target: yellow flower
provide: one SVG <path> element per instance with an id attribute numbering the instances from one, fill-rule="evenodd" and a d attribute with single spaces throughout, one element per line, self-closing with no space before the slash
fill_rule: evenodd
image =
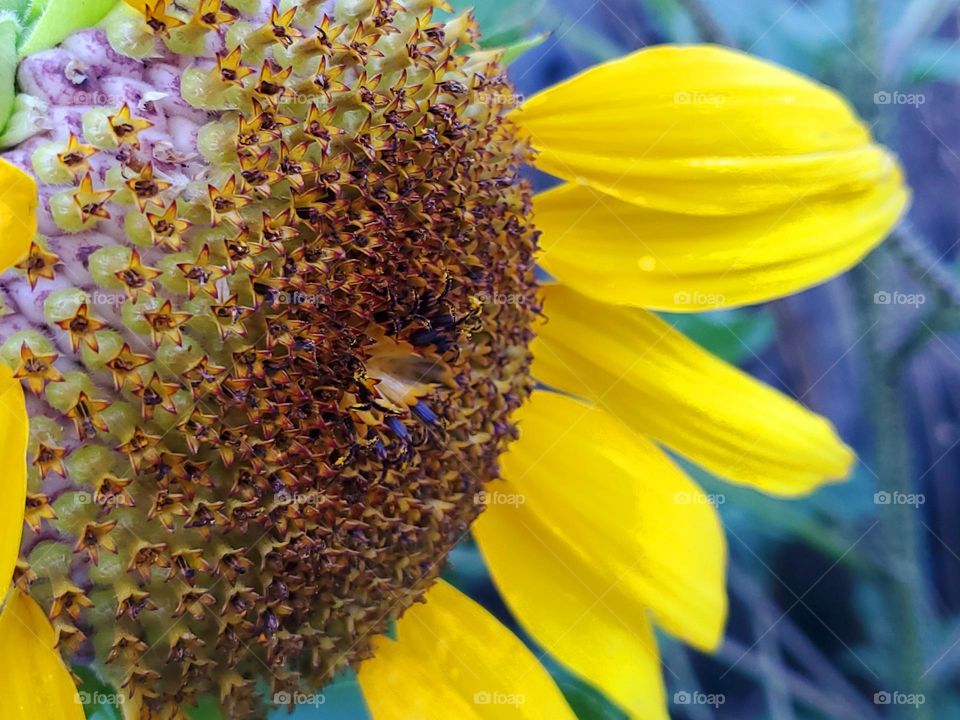
<path id="1" fill-rule="evenodd" d="M 502 126 L 533 146 L 535 165 L 567 182 L 532 201 L 543 250 L 537 259 L 556 281 L 542 288 L 543 316 L 532 344 L 532 378 L 543 385 L 512 415 L 520 434 L 501 458 L 501 480 L 487 485 L 484 513 L 472 528 L 494 580 L 519 624 L 552 656 L 600 689 L 633 718 L 667 717 L 654 625 L 704 651 L 717 647 L 724 630 L 726 546 L 720 520 L 702 490 L 675 465 L 661 445 L 725 478 L 776 495 L 797 496 L 846 477 L 855 459 L 828 422 L 695 346 L 649 310 L 688 312 L 766 301 L 817 284 L 849 268 L 882 240 L 909 202 L 897 165 L 835 92 L 788 71 L 727 49 L 694 46 L 652 48 L 600 66 L 529 99 L 513 111 Z M 374 718 L 573 717 L 561 694 L 533 653 L 483 609 L 441 580 L 400 617 L 394 634 L 377 636 L 359 670 L 359 682 Z M 0 685 L 4 718 L 83 718 L 83 710 L 59 651 L 76 628 L 64 618 L 55 631 L 37 602 L 18 587 L 10 589 L 0 621 L 0 654 L 11 659 Z M 448 382 L 401 343 L 375 336 L 365 387 L 351 409 L 370 424 L 415 414 L 428 425 L 438 420 L 419 400 Z M 5 370 L 0 391 L 0 451 L 7 460 L 0 534 L 0 577 L 13 578 L 24 518 L 28 418 L 20 383 Z M 30 177 L 4 160 L 0 166 L 0 233 L 4 269 L 22 258 L 52 266 L 35 240 L 35 185 Z M 295 67 L 318 58 L 349 56 L 366 63 L 380 45 L 325 21 L 319 37 L 282 43 Z M 244 224 L 258 184 L 223 173 L 223 189 L 209 185 L 212 226 Z M 158 302 L 164 333 L 144 325 L 157 347 L 176 352 L 190 317 Z M 354 122 L 358 152 L 373 161 L 393 152 L 388 130 Z M 197 30 L 162 3 L 145 5 L 151 16 L 166 18 L 157 37 L 194 43 Z M 111 425 L 99 415 L 108 405 L 78 401 L 69 410 L 82 440 Z M 236 296 L 220 297 L 219 278 L 207 290 L 218 318 L 239 336 L 245 329 Z M 409 98 L 380 96 L 365 75 L 356 102 L 368 112 L 405 111 Z M 141 382 L 146 420 L 177 404 L 176 390 L 153 375 L 161 392 Z M 197 550 L 180 552 L 163 567 L 192 576 L 210 564 Z M 250 142 L 279 142 L 281 130 L 267 110 L 257 115 Z M 229 272 L 250 270 L 250 282 L 268 285 L 277 278 L 252 272 L 245 247 L 229 247 Z M 280 229 L 273 233 L 265 215 L 261 247 L 282 247 L 293 220 L 274 206 Z M 149 517 L 170 529 L 188 515 L 179 495 Z M 310 201 L 294 206 L 301 220 L 316 222 L 330 192 L 306 190 Z M 257 93 L 284 96 L 280 70 L 264 60 Z M 438 353 L 457 341 L 438 337 L 452 320 L 438 316 L 424 329 Z M 84 612 L 82 590 L 70 588 L 49 613 Z M 20 369 L 23 383 L 64 382 L 44 367 Z M 61 320 L 95 344 L 99 335 L 84 315 Z M 145 435 L 136 434 L 122 445 L 138 472 Z M 132 717 L 147 717 L 150 696 L 145 681 L 135 693 Z M 181 613 L 206 614 L 204 597 L 180 595 Z M 128 253 L 106 269 L 124 281 L 135 268 Z M 220 448 L 222 464 L 255 454 L 239 445 Z M 224 371 L 203 360 L 193 390 Z M 215 526 L 227 509 L 206 505 L 202 528 Z M 251 363 L 245 386 L 278 370 Z M 410 215 L 433 222 L 427 202 L 419 202 Z M 447 497 L 416 511 L 441 515 Z M 179 264 L 195 270 L 208 262 L 195 254 Z M 42 348 L 28 348 L 23 362 L 42 360 Z M 278 344 L 298 329 L 270 331 Z M 436 316 L 439 299 L 416 309 Z M 117 358 L 133 358 L 130 347 L 116 345 Z M 331 134 L 320 129 L 324 163 Z M 182 633 L 170 651 L 189 652 Z M 111 476 L 110 492 L 123 493 L 123 481 Z M 457 186 L 468 180 L 450 175 L 436 180 Z M 369 506 L 364 522 L 388 512 Z M 362 245 L 380 263 L 376 243 Z M 268 464 L 271 443 L 257 446 Z M 237 673 L 228 690 L 249 682 Z M 474 220 L 485 209 L 470 199 Z M 130 37 L 131 47 L 146 47 L 144 38 Z M 406 372 L 413 363 L 419 374 L 415 383 Z M 176 204 L 159 203 L 177 219 Z M 462 442 L 484 444 L 479 432 Z M 43 473 L 62 461 L 43 460 Z M 425 30 L 424 43 L 442 41 Z M 93 213 L 72 229 L 98 220 Z M 467 92 L 451 85 L 436 92 Z M 351 197 L 353 185 L 335 191 Z"/>

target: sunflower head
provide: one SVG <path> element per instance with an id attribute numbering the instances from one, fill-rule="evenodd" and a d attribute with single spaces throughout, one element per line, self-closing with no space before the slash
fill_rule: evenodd
<path id="1" fill-rule="evenodd" d="M 446 555 L 479 512 L 482 485 L 497 476 L 497 457 L 516 433 L 509 417 L 531 391 L 528 345 L 537 308 L 529 192 L 517 172 L 530 153 L 504 116 L 512 91 L 494 54 L 470 51 L 477 30 L 469 14 L 443 23 L 433 19 L 434 2 L 308 2 L 291 5 L 157 0 L 115 9 L 102 29 L 78 31 L 58 47 L 23 59 L 20 85 L 49 104 L 49 125 L 4 156 L 39 179 L 41 232 L 16 270 L 4 278 L 3 358 L 29 391 L 30 429 L 26 531 L 15 581 L 49 614 L 59 649 L 77 663 L 94 662 L 129 698 L 140 717 L 172 717 L 206 693 L 219 697 L 229 718 L 259 713 L 256 682 L 266 679 L 275 693 L 320 684 L 370 654 L 370 643 L 435 581 Z"/>

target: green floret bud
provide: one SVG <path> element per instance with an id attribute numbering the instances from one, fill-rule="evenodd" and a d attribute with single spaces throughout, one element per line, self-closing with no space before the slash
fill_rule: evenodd
<path id="1" fill-rule="evenodd" d="M 10 335 L 0 348 L 0 360 L 11 369 L 17 369 L 21 362 L 21 346 L 25 343 L 36 354 L 46 355 L 56 352 L 50 340 L 39 332 L 34 330 L 22 330 Z"/>
<path id="2" fill-rule="evenodd" d="M 74 559 L 71 546 L 52 540 L 38 543 L 28 557 L 28 561 L 33 571 L 40 577 L 59 577 L 63 575 L 64 568 L 69 568 L 72 564 Z M 53 505 L 55 510 L 59 502 L 65 513 L 70 514 L 77 504 L 76 499 L 63 499 L 70 495 L 75 495 L 75 493 L 67 493 Z"/>
<path id="3" fill-rule="evenodd" d="M 60 184 L 69 183 L 72 179 L 72 174 L 61 164 L 57 155 L 65 150 L 65 146 L 59 143 L 51 142 L 41 146 L 34 151 L 31 160 L 34 171 L 38 179 L 45 183 L 52 184 Z"/>
<path id="4" fill-rule="evenodd" d="M 151 247 L 153 243 L 151 228 L 149 222 L 145 216 L 135 209 L 126 213 L 124 217 L 124 228 L 127 238 L 134 244 L 140 247 Z"/>
<path id="5" fill-rule="evenodd" d="M 66 459 L 65 465 L 71 478 L 80 483 L 92 484 L 105 473 L 110 472 L 116 457 L 112 451 L 101 445 L 86 445 L 73 451 Z"/>
<path id="6" fill-rule="evenodd" d="M 53 502 L 52 506 L 58 517 L 58 527 L 68 532 L 79 533 L 87 523 L 96 519 L 98 512 L 98 506 L 93 501 L 92 493 L 88 488 L 79 491 L 64 493 Z"/>
<path id="7" fill-rule="evenodd" d="M 86 303 L 90 308 L 91 302 L 90 296 L 82 290 L 75 288 L 64 288 L 53 291 L 44 302 L 44 317 L 47 323 L 53 325 L 59 322 L 73 318 L 82 304 Z"/>
<path id="8" fill-rule="evenodd" d="M 141 297 L 136 304 L 130 303 L 124 303 L 121 307 L 121 318 L 125 326 L 137 334 L 145 335 L 149 335 L 151 331 L 150 325 L 144 317 L 145 312 L 157 312 L 164 302 L 160 297 L 147 297 Z"/>
<path id="9" fill-rule="evenodd" d="M 87 143 L 99 149 L 114 149 L 118 147 L 116 137 L 111 127 L 109 117 L 117 112 L 115 108 L 97 107 L 89 110 L 82 115 L 82 123 L 84 138 Z"/>
<path id="10" fill-rule="evenodd" d="M 96 224 L 98 218 L 92 217 L 84 221 L 79 207 L 75 201 L 75 190 L 67 190 L 56 194 L 50 197 L 50 212 L 57 226 L 66 232 L 75 233 L 91 228 Z"/>
<path id="11" fill-rule="evenodd" d="M 197 148 L 205 160 L 212 165 L 223 165 L 236 158 L 235 132 L 236 128 L 236 117 L 229 117 L 225 119 L 208 123 L 199 129 L 197 139 Z"/>
<path id="12" fill-rule="evenodd" d="M 104 329 L 95 333 L 99 350 L 95 351 L 86 345 L 81 346 L 81 356 L 85 365 L 92 370 L 100 370 L 119 353 L 125 341 L 120 334 L 114 330 Z"/>
<path id="13" fill-rule="evenodd" d="M 102 411 L 102 416 L 104 421 L 107 425 L 111 436 L 118 440 L 123 440 L 127 439 L 130 428 L 134 427 L 140 420 L 139 410 L 130 403 L 123 401 L 116 401 Z"/>
<path id="14" fill-rule="evenodd" d="M 64 372 L 64 381 L 48 383 L 45 388 L 45 398 L 48 403 L 57 410 L 64 413 L 76 404 L 80 392 L 85 392 L 89 397 L 96 393 L 89 375 L 76 371 Z"/>
<path id="15" fill-rule="evenodd" d="M 111 46 L 120 53 L 129 57 L 142 59 L 155 54 L 156 50 L 154 35 L 147 30 L 143 20 L 143 16 L 131 7 L 120 1 L 116 7 L 103 21 L 103 27 Z"/>
<path id="16" fill-rule="evenodd" d="M 193 66 L 183 72 L 181 79 L 181 94 L 183 99 L 195 107 L 205 110 L 224 110 L 237 109 L 240 105 L 242 94 L 239 88 L 231 88 L 218 80 L 208 71 Z"/>
<path id="17" fill-rule="evenodd" d="M 127 268 L 131 260 L 132 252 L 129 247 L 121 246 L 107 246 L 99 249 L 90 255 L 88 269 L 95 282 L 102 288 L 110 290 L 122 290 L 124 285 L 115 274 Z"/>

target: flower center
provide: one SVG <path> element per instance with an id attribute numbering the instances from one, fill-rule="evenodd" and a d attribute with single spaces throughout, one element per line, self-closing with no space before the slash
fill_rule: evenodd
<path id="1" fill-rule="evenodd" d="M 516 433 L 509 416 L 530 392 L 528 344 L 537 307 L 529 191 L 517 175 L 529 152 L 491 99 L 511 94 L 493 57 L 458 53 L 475 34 L 470 22 L 438 23 L 422 3 L 369 2 L 335 22 L 314 2 L 288 10 L 231 7 L 203 0 L 201 13 L 189 3 L 151 5 L 149 24 L 161 59 L 145 63 L 117 56 L 100 31 L 83 32 L 105 61 L 89 78 L 88 96 L 105 97 L 111 87 L 125 102 L 94 108 L 52 102 L 62 122 L 6 156 L 32 170 L 41 184 L 43 232 L 19 270 L 0 281 L 10 316 L 0 319 L 3 355 L 32 392 L 28 522 L 17 579 L 50 612 L 62 650 L 75 662 L 93 662 L 148 718 L 210 694 L 221 698 L 229 718 L 263 714 L 255 684 L 266 679 L 275 692 L 323 684 L 370 653 L 370 640 L 423 594 L 481 509 L 476 495 L 498 474 L 497 458 Z M 56 50 L 24 60 L 21 74 L 47 73 Z"/>

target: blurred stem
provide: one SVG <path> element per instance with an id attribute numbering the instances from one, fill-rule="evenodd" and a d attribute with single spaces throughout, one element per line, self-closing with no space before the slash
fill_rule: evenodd
<path id="1" fill-rule="evenodd" d="M 689 650 L 678 642 L 668 641 L 663 644 L 662 649 L 665 659 L 665 665 L 675 677 L 679 688 L 683 690 L 692 691 L 702 687 L 690 660 Z M 675 713 L 684 715 L 692 720 L 713 720 L 714 714 L 708 705 L 694 703 L 673 708 Z M 708 694 L 712 690 L 705 690 Z"/>
<path id="2" fill-rule="evenodd" d="M 891 650 L 897 661 L 897 687 L 881 688 L 890 692 L 923 693 L 926 703 L 917 707 L 897 706 L 902 716 L 918 720 L 930 718 L 932 700 L 923 670 L 926 609 L 917 517 L 918 509 L 909 504 L 893 502 L 878 507 L 885 554 L 890 563 L 892 579 L 887 590 L 890 611 L 886 620 L 892 624 L 897 646 Z M 914 493 L 906 422 L 902 407 L 899 372 L 895 363 L 890 362 L 882 342 L 880 306 L 874 300 L 875 294 L 883 290 L 875 273 L 864 263 L 853 272 L 853 281 L 858 293 L 857 311 L 861 336 L 866 338 L 866 375 L 867 413 L 872 422 L 878 488 L 891 493 Z M 877 0 L 853 0 L 855 48 L 859 61 L 851 73 L 849 93 L 860 112 L 875 128 L 879 137 L 887 134 L 874 94 L 879 88 L 880 17 Z M 875 260 L 883 256 L 886 249 L 882 248 L 870 256 Z"/>
<path id="3" fill-rule="evenodd" d="M 735 45 L 732 38 L 723 27 L 703 0 L 678 0 L 678 4 L 683 8 L 696 28 L 702 40 L 709 43 L 731 46 Z"/>
<path id="4" fill-rule="evenodd" d="M 730 587 L 742 602 L 749 605 L 753 614 L 772 618 L 767 627 L 774 627 L 785 651 L 808 674 L 818 687 L 841 700 L 849 706 L 850 716 L 865 719 L 876 717 L 874 708 L 865 701 L 857 690 L 850 683 L 846 675 L 836 669 L 833 664 L 792 620 L 789 611 L 785 612 L 770 599 L 770 591 L 765 588 L 749 573 L 744 571 L 735 563 L 731 563 L 729 571 Z M 798 596 L 787 588 L 791 595 L 799 601 Z"/>
<path id="5" fill-rule="evenodd" d="M 942 266 L 940 259 L 930 250 L 925 240 L 908 221 L 903 221 L 893 233 L 891 247 L 918 281 L 923 283 L 933 294 L 937 307 L 960 307 L 960 280 L 948 269 Z"/>
<path id="6" fill-rule="evenodd" d="M 879 716 L 873 711 L 863 714 L 858 708 L 846 703 L 844 699 L 824 692 L 823 688 L 798 675 L 785 667 L 782 671 L 782 680 L 794 698 L 807 707 L 815 710 L 830 718 L 857 718 L 861 720 L 875 720 Z M 751 676 L 762 682 L 765 678 L 764 671 L 756 654 L 744 645 L 728 638 L 716 652 L 717 658 L 735 668 L 737 672 Z"/>
<path id="7" fill-rule="evenodd" d="M 889 563 L 891 580 L 887 589 L 889 608 L 887 622 L 892 623 L 897 647 L 891 649 L 898 662 L 896 681 L 903 686 L 883 688 L 883 690 L 925 694 L 928 703 L 916 708 L 905 706 L 900 708 L 904 716 L 920 720 L 930 717 L 930 693 L 923 675 L 925 610 L 919 532 L 916 514 L 920 510 L 909 504 L 892 502 L 878 507 L 885 556 Z M 899 377 L 895 364 L 887 361 L 886 354 L 879 344 L 879 307 L 874 301 L 875 294 L 881 290 L 876 278 L 865 266 L 860 266 L 853 273 L 859 297 L 860 332 L 867 334 L 868 348 L 866 364 L 867 414 L 872 420 L 878 488 L 891 494 L 909 495 L 914 492 L 907 438 L 907 429 L 902 407 Z"/>
<path id="8" fill-rule="evenodd" d="M 783 677 L 784 665 L 780 645 L 779 633 L 776 628 L 777 618 L 762 607 L 754 606 L 755 612 L 752 621 L 757 644 L 759 667 L 765 678 L 763 682 L 770 720 L 795 720 L 791 693 Z"/>

